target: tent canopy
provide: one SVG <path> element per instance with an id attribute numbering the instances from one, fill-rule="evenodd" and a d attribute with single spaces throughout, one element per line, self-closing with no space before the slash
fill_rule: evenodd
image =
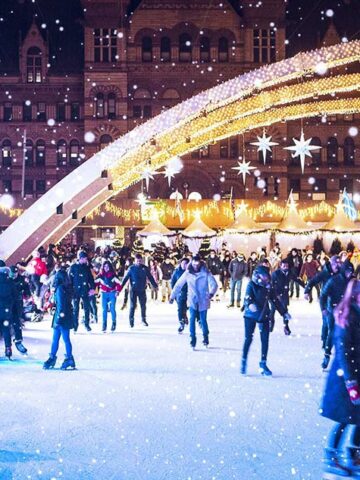
<path id="1" fill-rule="evenodd" d="M 321 228 L 321 230 L 340 233 L 353 232 L 360 232 L 360 227 L 354 222 L 346 215 L 342 204 L 339 203 L 335 214 L 333 218 L 326 224 Z"/>
<path id="2" fill-rule="evenodd" d="M 154 219 L 140 231 L 137 233 L 141 236 L 145 237 L 154 235 L 161 236 L 168 236 L 175 235 L 175 233 L 170 230 L 169 230 L 158 218 Z"/>
<path id="3" fill-rule="evenodd" d="M 310 232 L 314 230 L 314 228 L 309 227 L 305 221 L 301 217 L 298 212 L 297 208 L 297 204 L 295 202 L 292 191 L 291 190 L 289 197 L 284 217 L 275 229 L 280 232 L 293 234 Z"/>
<path id="4" fill-rule="evenodd" d="M 216 231 L 208 227 L 201 219 L 202 218 L 195 218 L 193 221 L 187 228 L 183 230 L 182 234 L 187 237 L 194 238 L 201 238 L 212 237 L 216 236 Z"/>
<path id="5" fill-rule="evenodd" d="M 249 215 L 244 208 L 237 216 L 235 221 L 228 227 L 226 228 L 225 233 L 229 233 L 234 234 L 238 233 L 239 234 L 243 233 L 246 234 L 256 233 L 268 230 L 262 226 L 258 225 Z"/>

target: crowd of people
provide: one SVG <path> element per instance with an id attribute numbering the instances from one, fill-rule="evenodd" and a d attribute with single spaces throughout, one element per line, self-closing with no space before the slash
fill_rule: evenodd
<path id="1" fill-rule="evenodd" d="M 267 363 L 270 334 L 274 328 L 276 311 L 282 316 L 284 335 L 291 335 L 289 306 L 291 298 L 299 298 L 303 288 L 306 301 L 313 302 L 316 290 L 322 318 L 321 338 L 323 353 L 321 368 L 327 370 L 335 343 L 336 355 L 329 374 L 321 411 L 323 415 L 337 422 L 326 451 L 326 469 L 344 475 L 360 471 L 360 297 L 359 265 L 354 264 L 351 251 L 343 251 L 328 258 L 323 251 L 316 256 L 310 247 L 303 251 L 293 247 L 285 256 L 277 244 L 268 254 L 265 248 L 252 252 L 247 259 L 242 252 L 231 252 L 224 243 L 220 252 L 210 249 L 210 242 L 203 242 L 198 254 L 191 253 L 179 235 L 171 250 L 161 242 L 151 251 L 144 249 L 140 237 L 131 246 L 91 250 L 86 244 L 79 247 L 61 244 L 35 251 L 29 262 L 8 266 L 0 260 L 0 324 L 7 358 L 12 358 L 12 342 L 21 354 L 28 353 L 23 341 L 22 328 L 30 298 L 33 320 L 42 320 L 45 311 L 51 312 L 53 334 L 49 357 L 43 364 L 44 369 L 55 368 L 60 339 L 64 342 L 66 355 L 60 369 L 76 368 L 69 331 L 77 332 L 81 323 L 87 332 L 92 332 L 91 323 L 98 323 L 98 305 L 101 305 L 101 329 L 105 334 L 108 330 L 108 316 L 111 320 L 110 333 L 117 329 L 117 301 L 121 292 L 123 310 L 129 305 L 129 327 L 134 328 L 136 307 L 139 303 L 142 326 L 148 327 L 147 310 L 147 288 L 152 302 L 176 302 L 179 335 L 189 324 L 190 346 L 195 350 L 197 343 L 197 327 L 201 330 L 203 346 L 209 346 L 209 329 L 207 314 L 212 302 L 228 300 L 228 308 L 238 308 L 243 315 L 245 332 L 240 369 L 241 374 L 246 375 L 248 356 L 256 328 L 260 332 L 261 354 L 259 365 L 261 374 L 265 376 L 273 375 Z M 348 425 L 355 425 L 352 445 L 345 460 L 341 447 Z"/>

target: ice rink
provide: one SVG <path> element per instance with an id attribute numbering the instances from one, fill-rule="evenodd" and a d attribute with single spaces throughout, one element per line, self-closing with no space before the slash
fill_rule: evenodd
<path id="1" fill-rule="evenodd" d="M 301 300 L 294 300 L 290 306 L 292 337 L 284 337 L 280 317 L 271 336 L 268 364 L 274 374 L 272 378 L 262 378 L 258 371 L 260 339 L 257 331 L 250 353 L 248 376 L 240 377 L 239 366 L 243 336 L 243 319 L 239 309 L 226 309 L 226 302 L 214 303 L 209 313 L 210 348 L 205 351 L 198 339 L 198 348 L 195 352 L 190 349 L 187 329 L 182 336 L 177 333 L 176 306 L 149 303 L 148 328 L 142 326 L 138 318 L 134 329 L 128 328 L 127 311 L 118 312 L 118 331 L 113 334 L 101 334 L 99 324 L 88 334 L 81 325 L 77 335 L 72 337 L 75 361 L 78 367 L 77 371 L 42 370 L 42 364 L 48 355 L 51 337 L 50 321 L 26 325 L 24 343 L 30 351 L 27 358 L 15 352 L 12 363 L 0 357 L 1 387 L 0 480 L 54 479 L 77 480 L 226 480 L 258 479 L 262 480 L 321 479 L 321 457 L 331 422 L 319 416 L 318 409 L 325 377 L 320 368 L 322 357 L 320 346 L 320 314 L 317 302 L 311 305 Z M 63 348 L 61 344 L 57 368 L 63 360 Z"/>

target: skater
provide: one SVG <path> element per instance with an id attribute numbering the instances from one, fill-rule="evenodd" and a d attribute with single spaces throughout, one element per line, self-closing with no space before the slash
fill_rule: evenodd
<path id="1" fill-rule="evenodd" d="M 116 275 L 112 264 L 110 261 L 106 260 L 103 264 L 102 268 L 95 282 L 96 284 L 100 286 L 101 295 L 102 315 L 102 332 L 106 334 L 107 327 L 107 323 L 108 307 L 109 307 L 112 319 L 111 333 L 116 330 L 116 304 L 117 294 L 121 289 L 121 282 Z"/>
<path id="2" fill-rule="evenodd" d="M 161 265 L 160 267 L 162 272 L 162 283 L 161 281 L 162 289 L 162 301 L 163 303 L 169 300 L 171 292 L 171 281 L 172 275 L 174 271 L 174 266 L 169 257 L 166 257 L 164 261 Z"/>
<path id="3" fill-rule="evenodd" d="M 320 412 L 322 416 L 333 420 L 336 424 L 329 436 L 329 443 L 325 451 L 325 471 L 342 476 L 349 476 L 353 475 L 357 477 L 360 473 L 360 345 L 360 282 L 356 280 L 350 280 L 342 300 L 334 312 L 335 322 L 334 342 L 335 346 L 335 357 L 330 370 L 325 389 Z M 352 445 L 347 447 L 344 456 L 344 441 L 351 424 L 353 426 Z"/>
<path id="4" fill-rule="evenodd" d="M 84 311 L 85 319 L 84 321 L 86 330 L 89 332 L 91 331 L 90 322 L 90 296 L 95 295 L 95 283 L 88 261 L 88 257 L 86 251 L 78 251 L 78 261 L 72 265 L 69 270 L 69 276 L 72 284 L 73 292 L 73 303 L 74 325 L 74 332 L 77 332 L 79 322 L 80 299 L 82 302 Z"/>
<path id="5" fill-rule="evenodd" d="M 157 285 L 161 285 L 162 279 L 162 271 L 156 260 L 151 259 L 149 263 L 149 266 L 150 272 L 154 279 L 157 284 Z M 158 289 L 156 289 L 151 286 L 151 300 L 157 301 L 158 299 Z"/>
<path id="6" fill-rule="evenodd" d="M 176 297 L 178 318 L 179 323 L 178 332 L 180 334 L 184 331 L 187 320 L 187 292 L 188 290 L 186 282 L 181 289 Z M 179 266 L 174 270 L 171 281 L 171 288 L 174 289 L 174 287 L 179 278 L 184 274 L 188 266 L 189 262 L 188 258 L 184 257 L 180 262 Z"/>
<path id="7" fill-rule="evenodd" d="M 271 281 L 270 270 L 266 267 L 262 266 L 258 266 L 254 271 L 253 275 L 247 286 L 244 304 L 245 339 L 243 349 L 243 353 L 241 365 L 241 373 L 246 375 L 247 367 L 247 357 L 253 338 L 256 325 L 259 327 L 261 343 L 261 360 L 259 365 L 261 370 L 262 375 L 269 376 L 273 374 L 267 365 L 267 358 L 269 343 L 271 312 L 269 304 L 270 301 L 274 303 L 275 307 L 283 317 L 284 322 L 288 322 L 291 318 L 286 306 L 279 301 L 271 285 Z"/>
<path id="8" fill-rule="evenodd" d="M 189 264 L 185 273 L 178 279 L 173 288 L 170 299 L 170 304 L 175 300 L 186 283 L 188 288 L 187 299 L 187 303 L 189 308 L 190 318 L 189 322 L 190 336 L 190 345 L 194 350 L 196 345 L 196 315 L 199 314 L 201 327 L 203 334 L 203 345 L 207 347 L 209 344 L 209 331 L 207 321 L 207 312 L 210 307 L 210 302 L 217 290 L 217 283 L 214 277 L 208 270 L 205 263 L 201 259 L 199 255 L 195 255 Z"/>
<path id="9" fill-rule="evenodd" d="M 235 288 L 237 292 L 236 303 L 238 308 L 242 307 L 241 306 L 241 295 L 242 283 L 243 279 L 246 274 L 247 266 L 244 255 L 240 253 L 230 262 L 229 268 L 230 280 L 230 303 L 227 308 L 235 307 Z"/>
<path id="10" fill-rule="evenodd" d="M 24 314 L 23 311 L 23 296 L 30 296 L 30 291 L 28 285 L 25 280 L 23 276 L 19 275 L 18 267 L 12 265 L 9 270 L 9 277 L 13 282 L 15 287 L 16 293 L 12 314 L 12 319 L 11 323 L 14 333 L 14 343 L 16 348 L 20 353 L 25 355 L 27 351 L 26 347 L 23 345 L 22 324 Z"/>
<path id="11" fill-rule="evenodd" d="M 126 308 L 128 301 L 130 289 L 129 285 L 128 285 L 123 289 L 124 293 L 123 303 L 121 307 L 121 310 L 124 310 Z M 127 273 L 129 269 L 133 263 L 133 261 L 131 257 L 130 257 L 125 260 L 124 269 L 124 274 L 121 280 L 123 280 L 127 274 Z"/>
<path id="12" fill-rule="evenodd" d="M 0 330 L 4 339 L 5 349 L 5 356 L 10 360 L 12 356 L 11 339 L 10 325 L 17 296 L 17 292 L 14 283 L 8 276 L 9 270 L 6 266 L 4 261 L 0 260 Z"/>
<path id="13" fill-rule="evenodd" d="M 287 258 L 289 267 L 289 297 L 292 298 L 294 294 L 294 289 L 296 293 L 296 298 L 299 298 L 300 294 L 300 285 L 297 279 L 299 278 L 301 269 L 303 263 L 302 258 L 297 249 L 293 248 Z"/>
<path id="14" fill-rule="evenodd" d="M 325 284 L 329 278 L 338 273 L 341 264 L 339 256 L 335 255 L 330 258 L 330 261 L 326 262 L 323 267 L 321 271 L 315 274 L 311 279 L 307 281 L 304 291 L 304 296 L 305 300 L 309 300 L 310 304 L 312 301 L 312 295 L 311 291 L 314 286 L 318 289 L 318 294 L 320 298 L 320 286 Z M 325 344 L 327 336 L 328 331 L 327 318 L 322 315 L 322 328 L 321 332 L 322 348 L 325 349 Z M 306 261 L 303 265 L 300 275 L 300 277 L 306 264 Z"/>
<path id="15" fill-rule="evenodd" d="M 352 277 L 354 276 L 354 266 L 350 261 L 346 260 L 340 267 L 340 271 L 326 282 L 321 291 L 320 301 L 320 305 L 323 317 L 327 322 L 327 336 L 325 342 L 325 353 L 321 367 L 324 371 L 328 367 L 330 360 L 331 352 L 333 344 L 333 334 L 335 325 L 334 310 L 341 301 L 345 293 L 347 285 Z"/>
<path id="16" fill-rule="evenodd" d="M 211 250 L 209 255 L 207 259 L 207 267 L 210 272 L 214 277 L 217 283 L 218 287 L 218 289 L 216 295 L 216 301 L 220 301 L 219 292 L 221 285 L 220 276 L 221 278 L 222 270 L 222 263 L 220 259 L 216 254 L 215 250 Z"/>
<path id="17" fill-rule="evenodd" d="M 280 261 L 279 268 L 274 271 L 271 276 L 271 281 L 275 296 L 285 309 L 288 309 L 290 301 L 289 298 L 290 285 L 289 264 L 287 258 Z M 271 332 L 273 328 L 274 317 L 276 308 L 274 302 L 271 302 L 271 323 Z M 284 319 L 284 332 L 287 336 L 291 334 L 288 321 Z M 299 287 L 299 284 L 304 285 L 297 277 L 294 281 Z"/>
<path id="18" fill-rule="evenodd" d="M 134 328 L 134 316 L 137 299 L 139 299 L 140 306 L 141 308 L 142 324 L 147 327 L 148 323 L 146 319 L 146 284 L 148 279 L 155 290 L 158 286 L 151 274 L 149 268 L 142 263 L 142 255 L 138 253 L 135 256 L 135 262 L 128 270 L 121 284 L 121 288 L 124 288 L 129 280 L 131 285 L 130 296 L 130 306 L 129 319 L 130 327 Z"/>
<path id="19" fill-rule="evenodd" d="M 30 288 L 33 295 L 36 306 L 38 310 L 42 310 L 42 301 L 41 296 L 42 284 L 42 280 L 46 277 L 48 273 L 46 263 L 41 259 L 41 255 L 39 251 L 34 251 L 32 259 L 27 266 L 26 270 L 30 275 Z"/>
<path id="20" fill-rule="evenodd" d="M 65 359 L 60 368 L 65 371 L 68 368 L 75 369 L 75 362 L 72 353 L 72 345 L 70 339 L 70 330 L 74 328 L 74 318 L 72 308 L 72 285 L 68 274 L 64 268 L 61 268 L 56 274 L 53 287 L 54 288 L 55 302 L 56 307 L 52 323 L 53 335 L 50 354 L 48 360 L 44 362 L 43 369 L 47 370 L 53 368 L 56 363 L 60 337 L 62 337 L 65 347 L 66 352 Z"/>

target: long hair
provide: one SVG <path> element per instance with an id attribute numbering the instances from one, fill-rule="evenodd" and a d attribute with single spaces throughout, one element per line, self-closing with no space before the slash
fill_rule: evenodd
<path id="1" fill-rule="evenodd" d="M 344 295 L 341 302 L 337 306 L 334 311 L 334 315 L 336 323 L 339 327 L 344 328 L 348 327 L 349 323 L 349 315 L 352 302 L 355 302 L 356 296 L 360 294 L 360 281 L 352 279 L 348 284 Z"/>
<path id="2" fill-rule="evenodd" d="M 116 274 L 112 263 L 108 260 L 105 260 L 102 265 L 100 273 L 100 275 L 105 275 L 109 274 L 109 273 L 114 275 Z M 109 266 L 109 272 L 105 272 L 104 268 L 106 264 L 107 265 Z"/>

